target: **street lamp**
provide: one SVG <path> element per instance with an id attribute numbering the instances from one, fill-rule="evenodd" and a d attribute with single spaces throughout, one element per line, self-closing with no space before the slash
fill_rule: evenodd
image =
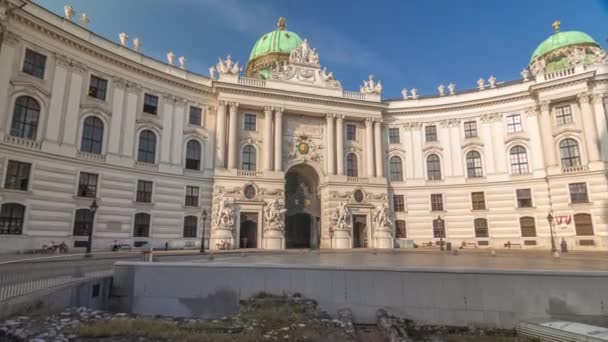
<path id="1" fill-rule="evenodd" d="M 553 220 L 554 218 L 550 211 L 547 216 L 547 220 L 550 226 L 551 244 L 551 251 L 554 255 L 557 252 L 554 239 L 553 224 Z"/>
<path id="2" fill-rule="evenodd" d="M 444 233 L 443 218 L 442 220 L 439 214 L 437 218 L 437 223 L 439 227 L 440 231 L 439 233 L 440 237 L 440 251 L 444 251 L 443 237 Z"/>
<path id="3" fill-rule="evenodd" d="M 202 213 L 201 218 L 203 222 L 201 230 L 201 240 L 200 253 L 204 253 L 204 247 L 205 249 L 204 243 L 205 239 L 204 241 L 205 222 L 206 224 L 207 214 L 206 209 L 203 209 Z"/>
<path id="4" fill-rule="evenodd" d="M 86 252 L 86 256 L 89 257 L 91 256 L 92 242 L 92 238 L 94 225 L 94 221 L 96 210 L 98 209 L 98 205 L 95 198 L 95 200 L 90 204 L 89 208 L 91 215 L 91 223 L 90 228 L 88 234 L 88 240 Z"/>

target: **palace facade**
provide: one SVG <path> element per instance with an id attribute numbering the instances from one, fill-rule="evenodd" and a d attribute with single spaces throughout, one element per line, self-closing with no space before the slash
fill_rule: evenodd
<path id="1" fill-rule="evenodd" d="M 275 30 L 265 34 L 255 43 L 247 64 L 241 66 L 229 56 L 210 69 L 208 77 L 187 71 L 186 59 L 169 53 L 165 64 L 140 53 L 141 42 L 122 33 L 116 43 L 87 30 L 89 18 L 66 5 L 64 18 L 24 0 L 0 0 L 0 253 L 35 249 L 50 241 L 64 241 L 74 248 L 85 248 L 91 230 L 94 249 L 109 249 L 115 241 L 137 245 L 149 242 L 156 246 L 198 247 L 203 239 L 208 248 L 400 248 L 450 242 L 456 246 L 502 248 L 547 248 L 566 242 L 570 250 L 595 250 L 608 248 L 608 132 L 607 128 L 608 58 L 598 43 L 584 32 L 560 30 L 559 23 L 554 23 L 554 33 L 539 45 L 517 80 L 480 79 L 475 89 L 459 90 L 452 84 L 439 86 L 435 95 L 420 94 L 414 89 L 403 89 L 401 99 L 383 99 L 381 82 L 369 77 L 358 91 L 349 91 L 321 64 L 318 52 L 288 28 L 281 17 Z"/>

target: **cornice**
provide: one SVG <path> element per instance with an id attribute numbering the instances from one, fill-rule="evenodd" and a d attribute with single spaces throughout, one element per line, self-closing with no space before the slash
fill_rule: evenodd
<path id="1" fill-rule="evenodd" d="M 49 23 L 40 24 L 40 19 L 25 11 L 12 12 L 10 17 L 37 31 L 69 46 L 84 52 L 93 57 L 110 63 L 114 65 L 142 75 L 147 78 L 163 82 L 197 93 L 203 93 L 207 95 L 213 95 L 213 91 L 204 84 L 193 83 L 155 69 L 150 68 L 129 59 L 122 57 L 89 42 L 85 42 L 80 38 L 74 36 Z M 101 36 L 100 39 L 106 39 Z"/>

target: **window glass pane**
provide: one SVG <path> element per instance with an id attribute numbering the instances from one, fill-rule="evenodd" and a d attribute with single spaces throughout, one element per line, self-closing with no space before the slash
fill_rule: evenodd
<path id="1" fill-rule="evenodd" d="M 507 129 L 508 133 L 515 133 L 520 132 L 522 131 L 521 120 L 521 116 L 518 114 L 513 114 L 515 115 L 511 115 L 507 116 Z"/>
<path id="2" fill-rule="evenodd" d="M 434 154 L 427 156 L 427 175 L 429 180 L 440 180 L 441 176 L 440 161 L 438 156 Z"/>
<path id="3" fill-rule="evenodd" d="M 21 96 L 16 99 L 14 109 L 10 134 L 17 137 L 33 140 L 37 139 L 36 138 L 38 124 L 40 111 L 40 107 L 37 101 L 31 97 L 27 96 Z"/>
<path id="4" fill-rule="evenodd" d="M 138 150 L 138 161 L 142 162 L 151 163 L 155 163 L 156 136 L 152 131 L 148 130 L 143 130 L 140 134 Z"/>
<path id="5" fill-rule="evenodd" d="M 190 140 L 187 144 L 186 163 L 186 168 L 193 170 L 200 170 L 201 150 L 201 145 L 198 141 L 194 140 Z"/>
<path id="6" fill-rule="evenodd" d="M 27 191 L 29 182 L 31 164 L 22 162 L 14 161 L 8 161 L 5 183 L 5 188 L 10 189 Z"/>
<path id="7" fill-rule="evenodd" d="M 481 161 L 481 155 L 476 151 L 472 151 L 467 154 L 466 160 L 467 166 L 467 173 L 469 178 L 483 177 L 483 173 Z"/>
<path id="8" fill-rule="evenodd" d="M 406 229 L 406 222 L 403 220 L 396 220 L 395 223 L 395 237 L 398 238 L 404 239 L 407 238 Z"/>
<path id="9" fill-rule="evenodd" d="M 521 233 L 522 237 L 536 237 L 536 235 L 535 222 L 533 217 L 521 217 L 520 219 L 520 223 Z"/>
<path id="10" fill-rule="evenodd" d="M 404 200 L 404 195 L 393 195 L 393 210 L 396 212 L 401 212 L 405 211 Z"/>
<path id="11" fill-rule="evenodd" d="M 150 215 L 145 213 L 139 213 L 135 215 L 135 216 L 134 237 L 148 237 L 149 235 L 150 221 Z"/>
<path id="12" fill-rule="evenodd" d="M 89 96 L 95 98 L 106 101 L 105 100 L 106 98 L 107 80 L 92 75 L 90 80 L 89 91 Z"/>
<path id="13" fill-rule="evenodd" d="M 567 106 L 562 106 L 558 107 L 555 109 L 556 117 L 556 121 L 558 125 L 564 125 L 569 124 L 573 122 L 572 114 L 570 105 L 565 105 Z"/>
<path id="14" fill-rule="evenodd" d="M 245 114 L 244 117 L 244 130 L 249 131 L 255 131 L 256 129 L 256 115 L 254 114 Z"/>
<path id="15" fill-rule="evenodd" d="M 489 237 L 488 229 L 487 220 L 482 218 L 479 218 L 474 220 L 474 224 L 475 236 L 478 238 L 485 238 Z"/>
<path id="16" fill-rule="evenodd" d="M 432 125 L 430 126 L 426 126 L 425 129 L 425 141 L 428 142 L 436 142 L 437 140 L 437 135 L 436 126 Z"/>
<path id="17" fill-rule="evenodd" d="M 587 192 L 586 183 L 570 183 L 569 186 L 570 194 L 572 203 L 587 203 L 588 201 L 588 196 Z"/>
<path id="18" fill-rule="evenodd" d="M 255 171 L 257 170 L 256 161 L 256 151 L 254 147 L 250 145 L 246 145 L 248 146 L 243 147 L 242 154 L 242 165 L 241 169 L 244 170 L 251 171 Z"/>
<path id="19" fill-rule="evenodd" d="M 96 198 L 97 194 L 98 175 L 93 173 L 81 172 L 80 176 L 77 196 L 81 197 Z"/>
<path id="20" fill-rule="evenodd" d="M 575 214 L 574 219 L 576 234 L 578 236 L 590 236 L 594 235 L 593 228 L 592 219 L 591 215 L 582 213 L 583 214 Z"/>
<path id="21" fill-rule="evenodd" d="M 400 135 L 399 128 L 389 128 L 389 143 L 394 144 L 398 144 L 400 141 Z"/>
<path id="22" fill-rule="evenodd" d="M 400 157 L 394 156 L 390 158 L 389 164 L 390 174 L 389 176 L 391 181 L 403 181 L 402 159 Z"/>
<path id="23" fill-rule="evenodd" d="M 442 194 L 431 194 L 431 210 L 434 211 L 442 211 L 444 210 L 443 203 L 443 199 Z"/>
<path id="24" fill-rule="evenodd" d="M 346 159 L 346 168 L 347 176 L 354 177 L 358 177 L 358 169 L 357 156 L 353 153 L 348 153 Z"/>
<path id="25" fill-rule="evenodd" d="M 144 103 L 143 112 L 156 115 L 158 110 L 158 97 L 154 95 L 149 94 L 145 94 L 144 97 Z"/>
<path id="26" fill-rule="evenodd" d="M 352 141 L 356 140 L 356 125 L 352 124 L 346 124 L 346 139 L 350 141 Z"/>
<path id="27" fill-rule="evenodd" d="M 464 123 L 464 125 L 465 137 L 468 138 L 477 137 L 477 132 L 476 121 L 468 121 Z"/>
<path id="28" fill-rule="evenodd" d="M 89 153 L 102 154 L 103 129 L 104 131 L 103 122 L 99 118 L 95 117 L 89 117 L 84 121 L 82 138 L 81 143 L 81 151 Z"/>
<path id="29" fill-rule="evenodd" d="M 32 76 L 42 79 L 44 78 L 45 67 L 46 61 L 46 56 L 33 51 L 27 48 L 26 50 L 23 67 L 23 72 Z"/>
<path id="30" fill-rule="evenodd" d="M 0 211 L 0 235 L 18 235 L 22 234 L 24 218 L 25 210 L 25 206 L 15 203 L 6 203 L 2 205 Z"/>
<path id="31" fill-rule="evenodd" d="M 190 107 L 189 120 L 189 124 L 199 126 L 201 126 L 202 110 L 201 108 L 197 107 Z"/>
<path id="32" fill-rule="evenodd" d="M 529 189 L 517 189 L 516 191 L 518 206 L 520 208 L 532 207 L 532 203 L 531 190 Z"/>
<path id="33" fill-rule="evenodd" d="M 573 139 L 568 138 L 561 141 L 559 147 L 560 145 L 560 154 L 562 165 L 563 167 L 567 167 L 580 166 L 581 164 L 580 154 L 577 142 Z"/>
<path id="34" fill-rule="evenodd" d="M 136 200 L 137 202 L 146 203 L 151 203 L 153 183 L 151 181 L 147 181 L 139 180 L 137 189 Z"/>

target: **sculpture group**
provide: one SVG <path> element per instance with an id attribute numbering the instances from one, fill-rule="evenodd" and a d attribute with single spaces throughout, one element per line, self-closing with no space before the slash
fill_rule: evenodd
<path id="1" fill-rule="evenodd" d="M 334 230 L 348 231 L 349 232 L 351 231 L 352 221 L 352 214 L 350 210 L 345 202 L 340 202 L 331 216 L 332 226 Z"/>
<path id="2" fill-rule="evenodd" d="M 283 232 L 285 228 L 285 214 L 287 210 L 280 204 L 278 199 L 274 199 L 267 203 L 264 209 L 264 218 L 266 224 L 265 229 L 270 230 L 278 230 Z"/>

